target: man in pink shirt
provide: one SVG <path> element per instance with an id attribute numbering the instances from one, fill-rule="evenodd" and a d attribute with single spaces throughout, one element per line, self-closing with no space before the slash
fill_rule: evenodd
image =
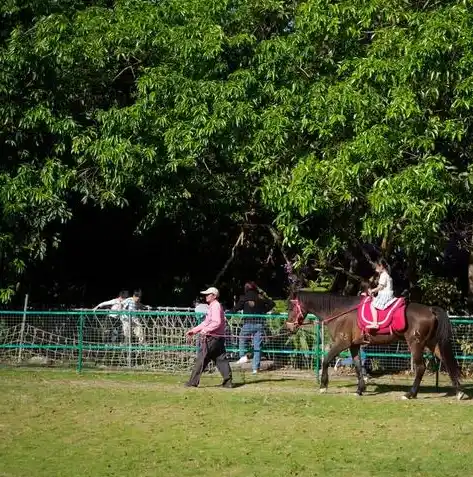
<path id="1" fill-rule="evenodd" d="M 201 348 L 199 352 L 190 378 L 186 385 L 188 387 L 198 387 L 202 373 L 210 361 L 214 362 L 223 378 L 222 387 L 228 388 L 232 388 L 232 375 L 230 366 L 226 357 L 225 340 L 224 336 L 225 332 L 226 321 L 223 308 L 218 300 L 219 293 L 218 289 L 213 286 L 200 293 L 206 296 L 206 301 L 209 306 L 205 319 L 202 323 L 190 330 L 185 334 L 189 340 L 196 334 L 200 334 L 201 338 Z"/>

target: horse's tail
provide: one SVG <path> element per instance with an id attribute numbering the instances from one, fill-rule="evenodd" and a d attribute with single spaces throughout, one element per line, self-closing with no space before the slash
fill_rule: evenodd
<path id="1" fill-rule="evenodd" d="M 436 317 L 437 322 L 436 337 L 437 343 L 443 363 L 450 378 L 455 386 L 459 385 L 462 374 L 461 369 L 454 353 L 453 344 L 453 330 L 448 315 L 445 310 L 439 307 L 432 307 L 432 311 Z"/>

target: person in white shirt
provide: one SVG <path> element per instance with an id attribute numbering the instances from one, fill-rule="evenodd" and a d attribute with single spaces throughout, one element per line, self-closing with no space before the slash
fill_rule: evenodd
<path id="1" fill-rule="evenodd" d="M 377 320 L 378 316 L 377 310 L 384 310 L 391 304 L 394 298 L 393 281 L 390 275 L 390 268 L 385 259 L 382 259 L 376 263 L 376 270 L 379 274 L 379 278 L 377 287 L 369 290 L 369 295 L 375 297 L 371 303 L 371 309 L 373 320 L 372 324 L 366 327 L 370 329 L 377 329 L 379 328 Z"/>
<path id="2" fill-rule="evenodd" d="M 201 314 L 205 315 L 202 317 L 205 318 L 205 316 L 207 313 L 209 307 L 210 306 L 206 303 L 201 302 L 199 299 L 196 299 L 194 303 L 194 310 L 196 314 Z"/>
<path id="3" fill-rule="evenodd" d="M 123 332 L 126 342 L 131 342 L 131 331 L 138 340 L 140 344 L 144 344 L 145 335 L 143 326 L 140 321 L 139 317 L 135 315 L 121 315 Z M 150 306 L 141 304 L 142 291 L 138 289 L 134 291 L 133 295 L 122 302 L 122 309 L 133 312 L 145 309 L 150 310 Z"/>
<path id="4" fill-rule="evenodd" d="M 106 301 L 100 303 L 93 308 L 93 312 L 101 308 L 110 307 L 111 310 L 116 311 L 121 311 L 123 308 L 123 302 L 128 298 L 129 294 L 127 290 L 122 290 L 116 298 Z M 110 314 L 109 316 L 113 318 L 117 317 L 117 314 Z"/>
<path id="5" fill-rule="evenodd" d="M 123 310 L 124 301 L 128 298 L 129 294 L 127 290 L 122 290 L 116 298 L 106 301 L 100 303 L 92 309 L 95 311 L 101 308 L 109 308 L 113 311 L 119 311 Z M 107 331 L 111 334 L 110 338 L 113 343 L 118 339 L 119 333 L 119 329 L 118 320 L 122 318 L 121 314 L 115 313 L 111 313 L 107 315 L 110 320 L 106 320 L 107 324 L 112 327 Z"/>

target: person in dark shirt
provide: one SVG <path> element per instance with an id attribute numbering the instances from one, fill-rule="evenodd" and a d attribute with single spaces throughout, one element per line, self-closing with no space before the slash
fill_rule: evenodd
<path id="1" fill-rule="evenodd" d="M 242 327 L 239 338 L 239 352 L 240 358 L 236 364 L 243 364 L 249 361 L 245 351 L 245 347 L 248 340 L 253 336 L 253 353 L 252 370 L 254 375 L 260 370 L 261 352 L 261 347 L 263 339 L 264 329 L 264 323 L 262 318 L 244 317 Z M 239 299 L 235 306 L 231 311 L 232 314 L 242 310 L 244 315 L 262 315 L 268 313 L 276 305 L 273 301 L 264 297 L 259 293 L 257 285 L 253 282 L 246 282 L 244 289 L 244 293 Z"/>

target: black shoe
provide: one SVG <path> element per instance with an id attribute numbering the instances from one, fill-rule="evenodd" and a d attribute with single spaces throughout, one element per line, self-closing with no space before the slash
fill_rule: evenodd
<path id="1" fill-rule="evenodd" d="M 221 384 L 221 386 L 222 388 L 231 389 L 233 388 L 233 384 L 231 380 L 227 381 Z"/>
<path id="2" fill-rule="evenodd" d="M 192 384 L 188 382 L 187 381 L 184 385 L 184 387 L 192 387 L 197 388 L 198 386 L 194 384 Z"/>

